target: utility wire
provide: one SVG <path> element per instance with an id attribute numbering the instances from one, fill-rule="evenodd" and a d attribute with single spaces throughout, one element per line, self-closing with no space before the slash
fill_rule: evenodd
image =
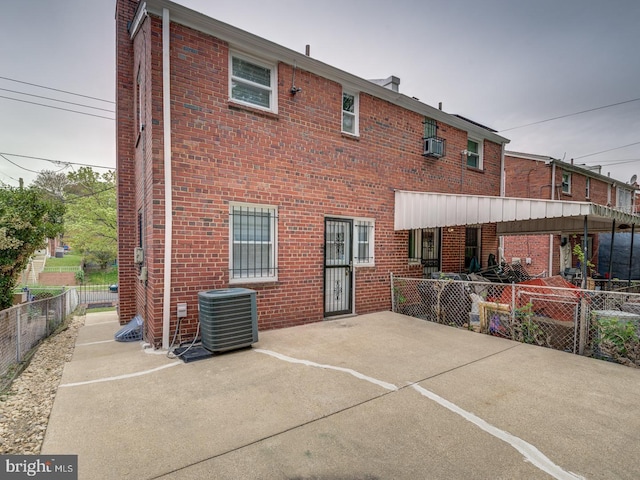
<path id="1" fill-rule="evenodd" d="M 95 100 L 104 102 L 109 103 L 115 104 L 115 101 L 107 100 L 91 96 L 76 93 L 45 86 L 27 82 L 14 79 L 6 77 L 0 76 L 0 79 L 6 80 L 14 82 L 28 85 L 46 89 L 59 92 L 77 96 Z"/>
<path id="2" fill-rule="evenodd" d="M 633 102 L 640 101 L 640 98 L 637 98 L 625 101 L 607 105 L 594 108 L 572 113 L 551 118 L 530 123 L 514 127 L 512 127 L 500 130 L 498 133 L 500 133 L 512 130 L 526 127 L 543 123 L 555 120 L 569 117 L 586 113 L 616 106 Z"/>
<path id="3" fill-rule="evenodd" d="M 0 154 L 0 158 L 1 157 L 10 163 L 17 167 L 29 172 L 39 174 L 42 172 L 40 171 L 36 171 L 28 169 L 10 160 L 2 154 Z M 54 173 L 58 173 L 65 169 L 69 167 L 69 165 L 67 164 L 63 164 L 65 165 Z"/>
<path id="4" fill-rule="evenodd" d="M 115 167 L 112 167 L 100 165 L 95 165 L 80 163 L 56 160 L 40 157 L 30 156 L 12 153 L 4 152 L 0 152 L 0 155 L 6 155 L 14 157 L 33 159 L 47 161 L 59 165 L 74 165 L 92 167 L 99 168 L 103 168 L 113 170 L 115 170 Z"/>
<path id="5" fill-rule="evenodd" d="M 584 155 L 573 157 L 574 161 L 576 159 L 584 158 L 601 154 L 616 150 L 621 149 L 640 144 L 640 142 L 635 142 L 630 144 L 629 144 L 597 152 Z"/>
<path id="6" fill-rule="evenodd" d="M 107 119 L 111 120 L 115 120 L 114 118 L 83 112 L 78 111 L 44 104 L 18 99 L 13 98 L 4 96 L 0 96 L 2 98 L 16 101 L 30 104 L 61 110 L 76 113 L 89 116 Z"/>
<path id="7" fill-rule="evenodd" d="M 2 154 L 0 152 L 0 157 L 1 157 L 10 163 L 17 167 L 29 172 L 38 174 L 41 172 L 37 171 L 28 169 L 10 160 Z"/>
<path id="8" fill-rule="evenodd" d="M 59 102 L 68 104 L 87 108 L 92 109 L 99 110 L 111 113 L 115 113 L 113 110 L 76 103 L 38 95 L 26 93 L 18 91 L 8 89 L 0 88 L 0 91 L 4 91 L 17 94 L 29 96 Z M 18 98 L 14 100 L 19 100 Z"/>

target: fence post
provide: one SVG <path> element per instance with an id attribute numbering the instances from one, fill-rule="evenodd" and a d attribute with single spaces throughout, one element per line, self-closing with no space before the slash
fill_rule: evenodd
<path id="1" fill-rule="evenodd" d="M 588 332 L 587 308 L 587 304 L 585 296 L 583 291 L 581 296 L 580 305 L 580 321 L 579 332 L 580 330 L 579 339 L 579 346 L 578 351 L 579 355 L 584 355 L 584 351 L 587 340 Z"/>
<path id="2" fill-rule="evenodd" d="M 516 303 L 516 297 L 515 292 L 516 286 L 515 282 L 512 282 L 511 297 L 512 295 L 511 302 L 511 319 L 512 325 L 515 321 Z"/>
<path id="3" fill-rule="evenodd" d="M 392 312 L 395 312 L 395 304 L 394 285 L 394 276 L 392 272 L 390 274 L 391 298 L 391 302 Z"/>
<path id="4" fill-rule="evenodd" d="M 16 363 L 20 363 L 21 359 L 21 312 L 22 308 L 18 308 L 16 311 Z"/>

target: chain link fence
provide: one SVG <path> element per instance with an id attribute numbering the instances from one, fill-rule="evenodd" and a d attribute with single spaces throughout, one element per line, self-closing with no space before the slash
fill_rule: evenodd
<path id="1" fill-rule="evenodd" d="M 75 310 L 79 303 L 78 293 L 74 288 L 53 297 L 32 301 L 9 308 L 0 312 L 0 390 L 3 390 L 6 384 L 10 383 L 12 376 L 12 371 L 23 361 L 29 353 L 40 341 L 53 333 L 63 322 L 68 315 Z"/>
<path id="2" fill-rule="evenodd" d="M 596 290 L 584 290 L 569 284 L 559 277 L 552 277 L 529 280 L 525 283 L 500 283 L 458 280 L 451 278 L 429 279 L 400 278 L 392 276 L 391 281 L 393 311 L 433 322 L 471 330 L 482 333 L 577 354 L 614 361 L 627 365 L 640 366 L 640 294 L 636 293 Z"/>

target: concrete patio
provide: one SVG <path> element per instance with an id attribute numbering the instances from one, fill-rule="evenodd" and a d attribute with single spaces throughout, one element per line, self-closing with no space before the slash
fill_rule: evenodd
<path id="1" fill-rule="evenodd" d="M 66 366 L 51 415 L 42 453 L 79 455 L 79 479 L 416 479 L 611 478 L 634 479 L 640 477 L 640 418 L 637 414 L 640 395 L 640 370 L 461 330 L 389 312 L 384 312 L 261 333 L 255 346 L 187 364 L 158 352 L 143 351 L 140 343 L 114 343 L 114 333 L 120 328 L 114 313 L 89 314 L 78 336 L 73 360 Z"/>

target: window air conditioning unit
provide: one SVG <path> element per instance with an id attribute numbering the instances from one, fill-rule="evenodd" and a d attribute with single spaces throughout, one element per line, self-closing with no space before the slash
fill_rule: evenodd
<path id="1" fill-rule="evenodd" d="M 200 327 L 202 346 L 212 352 L 220 352 L 247 347 L 258 341 L 256 291 L 243 288 L 229 288 L 198 292 Z"/>
<path id="2" fill-rule="evenodd" d="M 423 156 L 429 156 L 437 158 L 443 157 L 445 152 L 445 144 L 444 139 L 435 137 L 424 138 L 424 149 Z"/>

